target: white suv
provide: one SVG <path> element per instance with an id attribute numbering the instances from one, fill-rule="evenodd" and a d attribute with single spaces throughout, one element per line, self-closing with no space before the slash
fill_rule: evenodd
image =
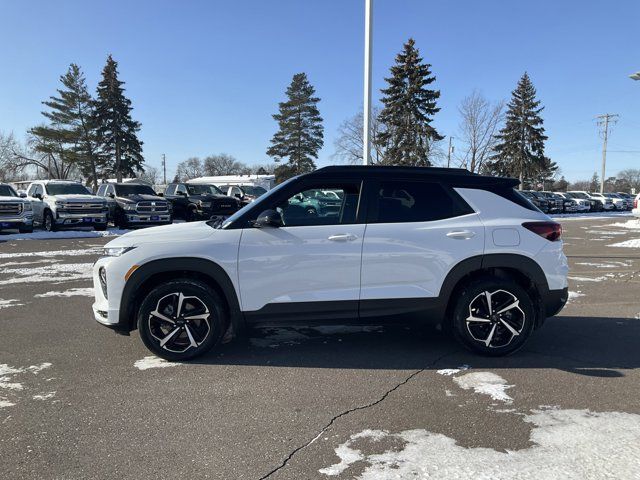
<path id="1" fill-rule="evenodd" d="M 248 327 L 271 325 L 397 322 L 401 320 L 433 320 L 450 329 L 466 347 L 486 355 L 503 355 L 516 351 L 546 318 L 560 312 L 567 299 L 567 261 L 562 249 L 561 227 L 513 189 L 518 180 L 480 176 L 458 169 L 400 167 L 344 167 L 328 167 L 288 180 L 225 220 L 172 225 L 128 233 L 108 243 L 93 270 L 96 299 L 93 308 L 96 321 L 127 335 L 136 327 L 148 349 L 169 360 L 185 360 L 204 353 L 216 345 L 230 327 L 236 336 Z M 335 191 L 339 206 L 314 198 L 313 209 L 305 203 L 306 191 Z"/>
<path id="2" fill-rule="evenodd" d="M 33 209 L 34 223 L 42 225 L 47 231 L 54 231 L 60 228 L 67 227 L 89 226 L 101 231 L 106 230 L 107 224 L 108 205 L 105 199 L 95 196 L 84 186 L 80 183 L 66 180 L 48 180 L 44 181 L 35 181 L 29 185 L 27 194 L 30 198 Z"/>

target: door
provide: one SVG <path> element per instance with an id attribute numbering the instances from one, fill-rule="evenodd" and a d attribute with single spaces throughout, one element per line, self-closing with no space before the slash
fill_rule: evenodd
<path id="1" fill-rule="evenodd" d="M 261 206 L 260 210 L 273 209 L 280 213 L 283 226 L 258 228 L 250 226 L 244 227 L 240 243 L 238 266 L 242 309 L 249 321 L 327 321 L 357 317 L 360 282 L 361 252 L 365 225 L 357 219 L 362 182 L 342 182 L 327 181 L 320 183 L 306 183 L 292 188 Z M 315 200 L 313 192 L 320 189 L 334 191 L 341 199 L 340 209 L 326 209 L 323 203 Z"/>
<path id="2" fill-rule="evenodd" d="M 440 184 L 418 181 L 382 181 L 371 183 L 368 189 L 370 200 L 367 218 L 367 226 L 363 246 L 360 314 L 364 317 L 384 312 L 385 303 L 409 310 L 417 305 L 427 305 L 438 296 L 444 279 L 449 271 L 463 259 L 482 254 L 484 249 L 484 228 L 478 216 L 454 190 Z"/>
<path id="3" fill-rule="evenodd" d="M 34 217 L 34 222 L 41 224 L 43 223 L 43 218 L 44 208 L 45 204 L 43 200 L 44 196 L 44 190 L 41 184 L 31 184 L 28 190 L 27 195 L 32 204 L 33 215 Z M 40 198 L 36 198 L 36 194 L 40 194 Z"/>

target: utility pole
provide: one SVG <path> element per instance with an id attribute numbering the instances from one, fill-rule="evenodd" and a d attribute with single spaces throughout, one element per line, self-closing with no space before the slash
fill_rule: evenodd
<path id="1" fill-rule="evenodd" d="M 365 28 L 364 51 L 364 94 L 363 117 L 363 164 L 367 165 L 371 163 L 371 140 L 370 136 L 371 130 L 370 126 L 371 120 L 371 87 L 372 65 L 371 57 L 372 41 L 372 18 L 373 0 L 365 0 Z"/>
<path id="2" fill-rule="evenodd" d="M 166 176 L 166 157 L 164 153 L 162 155 L 163 177 L 163 185 L 167 185 Z"/>
<path id="3" fill-rule="evenodd" d="M 454 147 L 452 145 L 452 141 L 454 137 L 450 136 L 449 138 L 448 157 L 447 164 L 447 168 L 450 168 L 451 156 Z"/>
<path id="4" fill-rule="evenodd" d="M 600 193 L 604 193 L 604 187 L 606 171 L 606 162 L 607 144 L 609 132 L 609 124 L 615 124 L 616 120 L 619 115 L 615 114 L 609 114 L 607 113 L 596 117 L 598 120 L 598 125 L 602 127 L 603 129 L 601 133 L 603 137 L 602 164 L 601 180 Z"/>

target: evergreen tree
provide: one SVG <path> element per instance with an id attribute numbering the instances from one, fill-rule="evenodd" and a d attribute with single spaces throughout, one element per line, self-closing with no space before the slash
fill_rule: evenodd
<path id="1" fill-rule="evenodd" d="M 101 153 L 107 157 L 109 168 L 116 177 L 118 182 L 122 181 L 123 176 L 135 176 L 137 172 L 143 172 L 142 142 L 136 137 L 141 126 L 139 122 L 133 120 L 131 116 L 132 109 L 130 100 L 124 96 L 124 83 L 118 79 L 117 63 L 110 54 L 102 73 L 102 79 L 98 85 L 95 118 L 97 126 L 97 132 L 101 147 Z"/>
<path id="2" fill-rule="evenodd" d="M 518 177 L 521 181 L 520 188 L 522 189 L 525 183 L 535 183 L 550 178 L 557 169 L 557 165 L 544 155 L 544 144 L 547 139 L 540 114 L 544 107 L 540 107 L 540 101 L 536 99 L 536 91 L 526 71 L 519 81 L 508 105 L 505 126 L 496 137 L 498 142 L 494 148 L 494 153 L 488 165 L 488 171 L 494 175 Z"/>
<path id="3" fill-rule="evenodd" d="M 436 102 L 440 95 L 439 91 L 427 87 L 436 80 L 430 70 L 431 65 L 423 62 L 413 39 L 409 39 L 402 51 L 396 58 L 396 64 L 390 68 L 391 77 L 387 78 L 388 87 L 381 92 L 385 95 L 381 100 L 384 106 L 379 116 L 379 120 L 383 127 L 377 138 L 377 143 L 384 151 L 382 163 L 393 165 L 429 166 L 434 142 L 444 139 L 431 124 L 433 117 L 440 109 L 436 107 Z"/>
<path id="4" fill-rule="evenodd" d="M 278 161 L 282 159 L 287 159 L 287 163 L 276 168 L 276 177 L 279 182 L 296 175 L 309 172 L 315 169 L 314 159 L 317 159 L 319 150 L 323 147 L 323 131 L 322 120 L 317 105 L 320 99 L 314 96 L 315 90 L 309 82 L 305 73 L 299 73 L 294 75 L 291 83 L 286 91 L 287 100 L 279 103 L 279 113 L 272 115 L 278 123 L 279 128 L 271 140 L 271 144 L 266 153 Z"/>

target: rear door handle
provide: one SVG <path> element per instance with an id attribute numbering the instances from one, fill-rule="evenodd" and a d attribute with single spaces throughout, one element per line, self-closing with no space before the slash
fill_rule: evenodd
<path id="1" fill-rule="evenodd" d="M 336 234 L 328 237 L 328 240 L 333 241 L 340 242 L 353 241 L 359 238 L 355 235 L 351 234 Z"/>
<path id="2" fill-rule="evenodd" d="M 451 231 L 446 234 L 447 237 L 457 239 L 469 239 L 474 237 L 475 236 L 475 232 L 467 230 L 462 230 L 458 231 Z"/>

